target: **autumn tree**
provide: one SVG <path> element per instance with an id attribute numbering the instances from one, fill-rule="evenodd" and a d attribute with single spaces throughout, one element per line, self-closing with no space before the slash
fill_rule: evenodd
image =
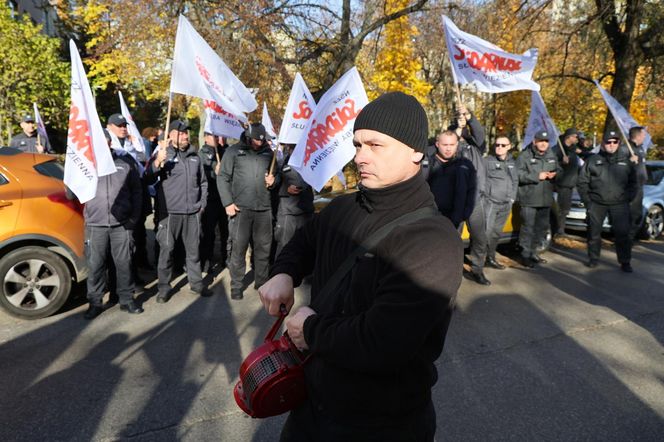
<path id="1" fill-rule="evenodd" d="M 41 33 L 41 26 L 33 24 L 27 16 L 13 18 L 7 4 L 3 1 L 0 5 L 0 58 L 2 62 L 0 66 L 0 141 L 8 142 L 10 134 L 18 131 L 18 117 L 24 113 L 32 113 L 33 102 L 38 103 L 40 113 L 51 128 L 62 128 L 66 126 L 68 111 L 68 94 L 62 93 L 69 88 L 69 69 L 66 63 L 58 58 L 60 42 Z"/>

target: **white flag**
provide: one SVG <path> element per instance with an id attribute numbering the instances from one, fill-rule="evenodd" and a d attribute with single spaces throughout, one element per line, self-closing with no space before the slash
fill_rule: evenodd
<path id="1" fill-rule="evenodd" d="M 205 120 L 204 131 L 215 135 L 239 139 L 244 130 L 236 116 L 226 111 L 217 103 L 213 101 L 204 100 L 204 105 L 206 118 Z"/>
<path id="2" fill-rule="evenodd" d="M 276 138 L 276 134 L 270 117 L 268 113 L 268 111 L 266 103 L 264 101 L 264 104 L 262 114 L 262 125 L 265 127 L 268 137 L 272 138 L 272 139 Z"/>
<path id="3" fill-rule="evenodd" d="M 525 89 L 539 91 L 540 87 L 532 78 L 538 55 L 537 48 L 530 49 L 521 55 L 511 54 L 485 40 L 462 31 L 448 18 L 444 16 L 445 37 L 455 80 L 457 84 L 474 84 L 480 92 L 494 93 L 499 92 L 506 92 Z"/>
<path id="4" fill-rule="evenodd" d="M 533 141 L 536 132 L 541 131 L 546 131 L 549 136 L 549 146 L 552 147 L 557 145 L 559 134 L 559 132 L 555 124 L 550 116 L 539 92 L 533 91 L 531 95 L 531 109 L 528 124 L 523 141 L 523 146 L 524 148 Z"/>
<path id="5" fill-rule="evenodd" d="M 37 103 L 33 103 L 34 114 L 35 122 L 37 126 L 37 132 L 41 139 L 40 144 L 45 147 L 50 146 L 50 144 L 46 130 L 45 125 L 41 117 L 37 107 Z"/>
<path id="6" fill-rule="evenodd" d="M 85 203 L 95 197 L 98 177 L 114 173 L 116 169 L 96 110 L 94 101 L 80 57 L 74 42 L 70 39 L 71 70 L 71 102 L 64 176 L 64 182 L 78 198 L 81 203 Z"/>
<path id="7" fill-rule="evenodd" d="M 354 67 L 347 72 L 324 94 L 316 108 L 309 122 L 305 131 L 306 136 L 301 138 L 297 144 L 288 163 L 299 172 L 303 179 L 319 192 L 327 181 L 347 164 L 355 156 L 355 148 L 353 144 L 353 124 L 360 111 L 369 102 L 357 69 Z"/>
<path id="8" fill-rule="evenodd" d="M 246 123 L 245 113 L 254 111 L 258 105 L 251 91 L 244 86 L 218 55 L 196 31 L 186 18 L 180 14 L 176 38 L 170 91 L 216 102 L 224 109 Z"/>
<path id="9" fill-rule="evenodd" d="M 130 136 L 128 140 L 125 141 L 124 149 L 136 158 L 136 152 L 145 152 L 145 147 L 143 139 L 138 128 L 133 119 L 123 98 L 122 94 L 119 90 L 118 93 L 120 103 L 121 113 L 127 121 L 127 128 Z M 132 141 L 128 144 L 126 141 Z"/>
<path id="10" fill-rule="evenodd" d="M 618 101 L 613 97 L 595 80 L 595 83 L 599 90 L 606 104 L 614 119 L 625 135 L 628 137 L 629 129 L 636 126 L 642 126 L 636 122 L 636 121 Z M 646 131 L 646 137 L 643 143 L 643 149 L 646 151 L 653 145 L 650 134 Z"/>
<path id="11" fill-rule="evenodd" d="M 297 144 L 306 132 L 304 132 L 316 106 L 315 102 L 301 75 L 297 72 L 295 78 L 286 108 L 279 134 L 279 142 L 286 144 Z"/>

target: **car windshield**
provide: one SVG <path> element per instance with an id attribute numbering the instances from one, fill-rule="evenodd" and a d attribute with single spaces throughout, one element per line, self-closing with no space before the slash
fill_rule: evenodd
<path id="1" fill-rule="evenodd" d="M 42 175 L 63 180 L 64 178 L 64 167 L 60 162 L 55 159 L 37 164 L 34 167 L 35 170 Z"/>
<path id="2" fill-rule="evenodd" d="M 646 184 L 649 185 L 657 185 L 661 182 L 664 175 L 664 166 L 658 165 L 646 165 L 647 173 L 648 176 Z"/>

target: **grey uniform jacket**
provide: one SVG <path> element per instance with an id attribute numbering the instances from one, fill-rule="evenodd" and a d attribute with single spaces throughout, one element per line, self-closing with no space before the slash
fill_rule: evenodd
<path id="1" fill-rule="evenodd" d="M 636 168 L 626 155 L 618 153 L 610 154 L 603 151 L 588 158 L 580 173 L 577 185 L 580 196 L 586 205 L 592 202 L 607 205 L 613 205 L 630 202 L 634 197 L 637 190 L 637 183 Z"/>
<path id="2" fill-rule="evenodd" d="M 133 229 L 139 221 L 142 209 L 142 187 L 137 168 L 133 159 L 124 152 L 118 153 L 113 149 L 112 155 L 116 169 L 115 173 L 99 177 L 95 197 L 85 204 L 84 215 L 86 225 L 110 227 L 123 225 L 129 229 Z"/>
<path id="3" fill-rule="evenodd" d="M 10 142 L 10 147 L 13 147 L 29 153 L 39 153 L 36 147 L 37 141 L 37 133 L 35 132 L 33 136 L 29 136 L 24 133 L 19 134 L 12 138 Z M 44 153 L 52 153 L 53 151 L 47 138 L 45 140 L 42 136 L 39 141 L 44 148 Z"/>
<path id="4" fill-rule="evenodd" d="M 148 185 L 156 184 L 157 197 L 155 207 L 160 220 L 169 214 L 194 214 L 202 211 L 206 207 L 208 186 L 201 159 L 190 145 L 184 152 L 169 145 L 167 149 L 167 160 L 161 169 L 156 168 L 153 160 L 145 172 L 145 180 Z"/>
<path id="5" fill-rule="evenodd" d="M 538 153 L 531 143 L 518 157 L 516 163 L 519 181 L 518 200 L 521 206 L 526 207 L 552 207 L 553 201 L 554 183 L 555 179 L 540 180 L 539 177 L 540 172 L 556 172 L 560 174 L 562 170 L 557 160 L 556 155 L 549 147 L 542 156 Z"/>
<path id="6" fill-rule="evenodd" d="M 486 172 L 485 197 L 492 202 L 500 204 L 515 202 L 518 188 L 518 176 L 514 159 L 509 154 L 504 161 L 499 159 L 495 155 L 490 155 L 484 158 L 484 163 Z"/>
<path id="7" fill-rule="evenodd" d="M 265 176 L 269 170 L 273 155 L 272 149 L 266 144 L 257 151 L 253 150 L 244 140 L 244 134 L 242 140 L 238 143 L 228 148 L 223 158 L 220 174 L 217 179 L 218 190 L 224 207 L 234 204 L 240 208 L 259 211 L 272 209 L 270 190 L 265 185 Z M 274 186 L 278 184 L 276 180 Z"/>

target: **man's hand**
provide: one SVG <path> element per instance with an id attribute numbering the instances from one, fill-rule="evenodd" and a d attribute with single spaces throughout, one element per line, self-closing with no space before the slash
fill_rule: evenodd
<path id="1" fill-rule="evenodd" d="M 41 144 L 37 143 L 36 145 L 35 143 L 35 147 L 38 153 L 44 153 L 45 149 L 44 148 Z"/>
<path id="2" fill-rule="evenodd" d="M 241 210 L 233 203 L 228 206 L 225 207 L 225 211 L 228 216 L 231 217 L 233 217 Z"/>
<path id="3" fill-rule="evenodd" d="M 539 173 L 539 180 L 541 181 L 545 180 L 549 178 L 548 172 L 544 172 L 544 171 Z"/>
<path id="4" fill-rule="evenodd" d="M 631 155 L 630 157 L 630 161 L 635 164 L 638 164 L 639 160 L 639 157 L 636 155 Z"/>
<path id="5" fill-rule="evenodd" d="M 281 303 L 285 305 L 288 312 L 292 308 L 294 301 L 294 289 L 292 277 L 288 274 L 280 273 L 270 279 L 258 289 L 258 292 L 262 303 L 268 313 L 273 316 L 278 316 L 280 312 Z"/>
<path id="6" fill-rule="evenodd" d="M 214 170 L 215 174 L 215 175 L 219 175 L 220 171 L 221 163 L 218 162 L 215 166 Z"/>
<path id="7" fill-rule="evenodd" d="M 155 158 L 154 163 L 155 167 L 157 168 L 161 168 L 166 161 L 167 157 L 166 147 L 162 147 L 160 141 L 159 149 Z"/>
<path id="8" fill-rule="evenodd" d="M 275 180 L 275 176 L 271 174 L 266 173 L 265 177 L 265 181 L 266 187 L 270 187 L 274 184 Z"/>
<path id="9" fill-rule="evenodd" d="M 293 185 L 289 185 L 286 192 L 292 195 L 296 195 L 300 194 L 302 190 L 300 187 Z"/>
<path id="10" fill-rule="evenodd" d="M 552 171 L 550 172 L 548 172 L 548 179 L 554 179 L 556 177 L 557 173 L 558 172 Z"/>
<path id="11" fill-rule="evenodd" d="M 294 345 L 300 350 L 308 350 L 309 348 L 304 337 L 303 330 L 304 322 L 308 317 L 316 314 L 316 312 L 309 307 L 305 306 L 299 308 L 295 315 L 286 318 L 286 327 L 290 338 Z"/>
<path id="12" fill-rule="evenodd" d="M 568 163 L 569 165 L 569 156 L 564 156 L 562 159 L 563 164 L 567 165 Z"/>

